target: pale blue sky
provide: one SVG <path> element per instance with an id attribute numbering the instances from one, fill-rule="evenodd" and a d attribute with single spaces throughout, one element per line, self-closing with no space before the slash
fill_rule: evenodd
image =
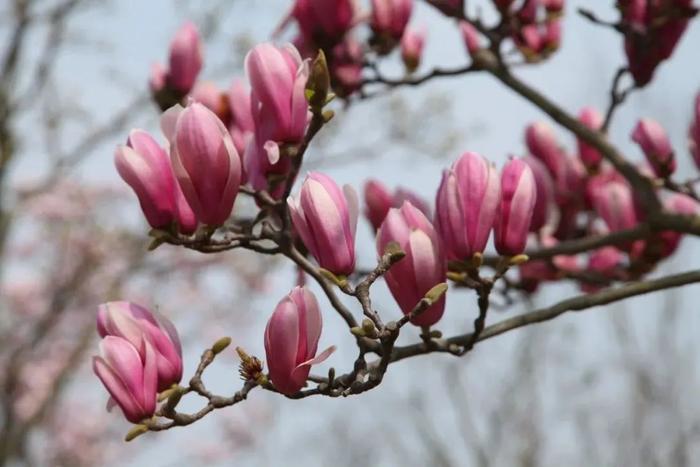
<path id="1" fill-rule="evenodd" d="M 366 176 L 380 177 L 387 185 L 405 184 L 432 200 L 442 170 L 464 150 L 476 150 L 500 164 L 508 154 L 523 154 L 523 126 L 544 115 L 488 76 L 470 75 L 434 81 L 424 86 L 393 92 L 414 109 L 427 98 L 446 97 L 451 104 L 446 116 L 448 128 L 455 129 L 458 140 L 450 154 L 437 153 L 445 122 L 431 114 L 422 117 L 426 154 L 385 140 L 390 114 L 384 110 L 389 99 L 361 103 L 337 116 L 338 136 L 327 144 L 327 153 L 348 152 L 350 158 L 358 141 L 378 142 L 373 149 L 382 156 L 374 161 L 331 167 L 328 171 L 340 182 L 353 184 L 359 191 Z M 315 451 L 338 445 L 327 439 L 333 419 L 344 414 L 349 432 L 372 428 L 367 436 L 377 436 L 377 429 L 398 430 L 409 448 L 415 432 L 405 427 L 404 411 L 411 410 L 403 397 L 416 393 L 434 394 L 428 402 L 437 424 L 450 423 L 449 407 L 441 403 L 444 367 L 453 360 L 442 356 L 430 356 L 392 366 L 384 385 L 372 393 L 348 400 L 332 400 L 316 397 L 301 401 L 280 401 L 276 395 L 256 391 L 250 396 L 254 403 L 272 407 L 274 423 L 263 427 L 258 449 L 222 460 L 219 465 L 271 465 L 298 466 L 327 465 L 327 450 L 322 457 Z M 89 109 L 104 109 L 105 116 L 135 90 L 145 89 L 150 63 L 165 60 L 170 36 L 199 2 L 144 1 L 128 0 L 83 14 L 73 26 L 83 35 L 104 40 L 109 48 L 77 47 L 60 61 L 58 68 L 70 96 Z M 606 106 L 610 79 L 623 60 L 621 40 L 611 32 L 597 28 L 573 13 L 578 5 L 594 6 L 603 18 L 616 18 L 611 2 L 572 0 L 568 2 L 562 49 L 549 62 L 517 71 L 521 77 L 557 100 L 563 107 L 575 113 L 584 105 Z M 652 85 L 634 94 L 617 116 L 610 137 L 634 159 L 642 156 L 628 139 L 637 117 L 654 115 L 669 131 L 679 158 L 679 173 L 694 175 L 695 170 L 684 146 L 693 96 L 700 88 L 700 66 L 695 45 L 700 43 L 700 28 L 696 21 L 688 30 L 671 62 L 662 64 Z M 219 63 L 236 63 L 241 54 L 234 48 L 232 38 L 249 35 L 255 42 L 266 40 L 290 2 L 285 0 L 234 0 L 222 20 L 223 39 L 206 45 L 204 77 L 212 77 L 223 87 L 242 70 L 216 71 Z M 149 435 L 123 447 L 127 455 L 149 443 L 147 452 L 130 459 L 128 465 L 181 465 L 183 456 L 202 440 L 215 440 L 219 417 L 228 416 L 217 412 L 191 428 Z M 413 22 L 428 24 L 429 34 L 423 69 L 466 63 L 466 56 L 455 24 L 441 18 L 420 1 Z M 489 393 L 499 387 L 517 337 L 507 336 L 489 341 L 466 358 L 465 366 L 481 375 L 479 396 L 488 399 Z M 609 337 L 596 313 L 562 318 L 558 324 L 544 326 L 555 334 L 572 327 L 578 329 L 576 345 L 581 347 L 571 372 L 604 357 Z M 262 332 L 265 320 L 278 300 L 292 287 L 292 269 L 285 266 L 273 280 L 279 293 L 261 298 L 252 305 L 262 318 L 242 336 L 234 328 L 226 332 L 257 355 L 263 355 Z M 317 373 L 335 364 L 342 371 L 356 350 L 341 323 L 327 306 L 326 327 L 320 346 L 337 343 L 340 349 Z M 440 328 L 451 334 L 468 330 L 475 311 L 472 294 L 462 292 L 450 294 L 448 312 Z M 82 178 L 117 181 L 112 165 L 112 148 L 122 140 L 118 138 L 105 145 L 81 170 Z M 229 392 L 234 375 L 232 354 L 226 355 L 227 365 L 214 367 L 214 388 Z M 374 256 L 368 227 L 359 226 L 360 264 L 370 266 Z M 651 319 L 660 297 L 634 299 L 627 307 L 640 310 L 640 320 Z M 538 304 L 550 303 L 575 291 L 566 284 L 537 299 Z M 135 118 L 134 125 L 156 129 L 157 118 L 154 107 L 144 116 Z M 16 169 L 19 176 L 30 175 L 41 161 L 36 156 L 18 164 Z M 187 354 L 186 375 L 190 374 L 205 343 L 193 346 Z M 392 302 L 383 285 L 376 289 L 383 309 L 395 313 Z M 682 256 L 661 269 L 675 271 L 691 267 Z M 566 446 L 571 436 L 565 428 L 553 438 Z M 686 258 L 698 255 L 697 245 L 686 242 Z M 324 155 L 312 148 L 308 159 L 322 159 Z M 386 73 L 399 72 L 395 58 Z M 686 288 L 678 295 L 686 297 L 698 288 Z M 562 136 L 572 150 L 574 138 Z M 558 390 L 550 384 L 542 390 L 553 393 Z M 697 316 L 688 315 L 689 323 L 697 325 Z M 680 305 L 690 310 L 690 302 L 682 299 Z M 85 128 L 76 127 L 72 130 L 76 136 Z M 102 391 L 95 382 L 89 390 Z M 454 427 L 444 435 L 454 437 Z M 25 150 L 35 149 L 29 141 Z"/>

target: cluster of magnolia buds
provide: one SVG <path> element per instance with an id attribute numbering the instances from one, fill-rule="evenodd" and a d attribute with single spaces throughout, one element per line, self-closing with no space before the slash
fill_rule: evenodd
<path id="1" fill-rule="evenodd" d="M 362 73 L 364 51 L 350 34 L 360 17 L 352 0 L 297 0 L 288 18 L 300 26 L 296 45 L 257 44 L 244 58 L 249 89 L 238 79 L 227 92 L 196 79 L 202 65 L 201 45 L 194 25 L 185 24 L 172 42 L 169 69 L 157 68 L 151 83 L 156 101 L 166 108 L 160 120 L 164 144 L 143 130 L 133 130 L 114 155 L 118 173 L 133 189 L 150 226 L 177 239 L 207 241 L 231 216 L 242 185 L 258 201 L 270 235 L 264 239 L 314 258 L 320 276 L 343 288 L 356 270 L 356 233 L 360 209 L 356 191 L 319 172 L 309 172 L 295 196 L 290 196 L 308 141 L 330 115 L 323 109 L 332 97 L 331 79 L 348 91 Z M 616 280 L 634 279 L 674 252 L 682 238 L 678 232 L 652 232 L 643 239 L 602 247 L 582 255 L 562 255 L 523 263 L 528 248 L 548 249 L 563 241 L 634 229 L 647 215 L 628 179 L 606 162 L 596 147 L 578 139 L 576 155 L 569 154 L 546 123 L 536 122 L 525 128 L 526 157 L 509 159 L 501 170 L 476 152 L 466 152 L 443 173 L 432 207 L 408 189 L 390 190 L 374 179 L 364 186 L 365 214 L 375 233 L 376 257 L 396 259 L 380 272 L 406 321 L 427 329 L 442 318 L 447 300 L 444 290 L 416 314 L 417 307 L 448 279 L 476 289 L 492 232 L 497 278 L 510 266 L 520 265 L 520 288 L 532 293 L 541 282 L 584 271 L 597 277 L 576 279 L 587 292 Z M 101 338 L 101 356 L 93 359 L 93 369 L 129 421 L 139 423 L 156 414 L 159 395 L 178 386 L 183 374 L 182 350 L 174 326 L 166 319 L 130 302 L 111 302 L 99 307 L 97 328 Z M 335 347 L 317 353 L 322 327 L 322 313 L 313 292 L 299 285 L 278 303 L 263 334 L 268 374 L 262 377 L 258 360 L 253 371 L 241 370 L 245 377 L 288 396 L 304 388 L 312 365 L 325 361 Z M 557 46 L 563 0 L 493 0 L 526 58 L 541 59 Z M 666 211 L 686 215 L 699 212 L 694 197 L 668 190 L 677 165 L 675 153 L 661 123 L 642 118 L 630 134 L 646 159 L 638 173 L 650 179 Z M 400 44 L 408 72 L 418 67 L 423 37 L 407 28 L 413 6 L 410 0 L 372 1 L 370 46 L 377 55 L 387 54 Z M 700 169 L 700 94 L 695 101 L 689 135 L 691 154 Z M 460 25 L 468 52 L 474 56 L 482 48 L 476 26 L 464 20 Z M 594 108 L 584 108 L 579 115 L 580 123 L 596 131 L 603 130 L 604 117 Z M 447 12 L 463 8 L 463 1 L 430 2 Z M 301 58 L 320 48 L 328 53 L 314 54 L 315 60 Z"/>
<path id="2" fill-rule="evenodd" d="M 100 344 L 100 356 L 93 357 L 93 369 L 111 396 L 107 406 L 109 411 L 116 405 L 120 407 L 125 418 L 132 423 L 141 423 L 153 417 L 157 410 L 158 402 L 178 387 L 183 371 L 182 349 L 177 331 L 171 322 L 162 316 L 134 303 L 124 302 L 110 302 L 98 306 L 97 330 L 102 340 Z M 295 287 L 277 306 L 271 316 L 265 330 L 264 343 L 269 370 L 269 377 L 278 393 L 292 394 L 298 391 L 305 385 L 311 366 L 325 360 L 336 348 L 330 347 L 317 355 L 317 349 L 322 327 L 322 318 L 318 303 L 312 292 L 302 287 Z M 231 341 L 223 340 L 225 346 L 215 345 L 211 352 L 219 352 Z"/>
<path id="3" fill-rule="evenodd" d="M 637 86 L 645 86 L 651 81 L 656 68 L 660 63 L 669 58 L 684 32 L 690 19 L 699 11 L 692 4 L 692 0 L 618 0 L 617 5 L 621 13 L 621 18 L 618 28 L 624 34 L 625 40 L 624 45 L 630 71 Z"/>
<path id="4" fill-rule="evenodd" d="M 377 255 L 381 257 L 393 245 L 406 255 L 383 275 L 391 292 L 403 313 L 408 315 L 431 288 L 445 281 L 448 269 L 448 259 L 476 268 L 493 230 L 496 250 L 506 258 L 521 255 L 525 248 L 536 203 L 537 189 L 533 172 L 523 159 L 510 159 L 500 175 L 491 163 L 476 153 L 466 152 L 444 175 L 436 197 L 434 225 L 429 218 L 429 208 L 414 194 L 401 190 L 392 196 L 379 182 L 371 181 L 365 186 L 366 212 L 369 221 L 376 230 Z M 304 245 L 322 268 L 342 280 L 355 271 L 355 236 L 358 217 L 357 197 L 351 187 L 340 188 L 331 178 L 319 173 L 311 173 L 305 180 L 297 197 L 288 200 L 291 218 L 296 232 Z M 411 320 L 415 325 L 428 326 L 435 324 L 443 315 L 445 300 L 443 296 L 427 310 Z"/>
<path id="5" fill-rule="evenodd" d="M 226 102 L 224 113 L 219 105 L 221 99 L 210 99 L 197 93 L 197 85 L 189 97 L 186 107 L 176 104 L 163 113 L 160 126 L 167 142 L 166 149 L 152 136 L 142 130 L 135 130 L 130 134 L 126 144 L 117 148 L 114 162 L 121 176 L 136 192 L 147 220 L 153 228 L 190 234 L 200 225 L 212 227 L 222 225 L 230 215 L 241 184 L 247 183 L 255 190 L 265 190 L 276 199 L 282 195 L 291 163 L 292 150 L 303 142 L 311 114 L 305 93 L 310 73 L 310 63 L 302 60 L 293 45 L 277 46 L 264 42 L 252 49 L 246 57 L 246 72 L 252 90 L 248 91 L 239 79 L 222 99 Z"/>
<path id="6" fill-rule="evenodd" d="M 133 423 L 138 423 L 153 416 L 155 412 L 158 393 L 166 390 L 179 383 L 183 372 L 182 352 L 178 334 L 172 323 L 165 318 L 133 303 L 125 302 L 109 302 L 99 306 L 97 321 L 97 330 L 102 340 L 100 344 L 101 356 L 93 357 L 93 369 L 111 396 L 108 405 L 108 411 L 116 404 L 121 408 L 126 419 Z"/>
<path id="7" fill-rule="evenodd" d="M 559 48 L 561 40 L 561 18 L 564 8 L 564 0 L 492 0 L 501 15 L 503 24 L 507 24 L 510 28 L 512 39 L 527 61 L 536 62 L 546 58 Z"/>
<path id="8" fill-rule="evenodd" d="M 557 140 L 553 129 L 542 121 L 527 126 L 525 138 L 530 155 L 524 158 L 533 170 L 538 190 L 537 204 L 531 227 L 541 248 L 551 247 L 564 240 L 571 240 L 587 235 L 621 231 L 635 228 L 646 219 L 637 194 L 626 178 L 604 161 L 600 153 L 584 141 L 578 140 L 577 156 L 570 156 Z M 614 280 L 629 279 L 647 272 L 660 260 L 670 256 L 679 245 L 682 235 L 672 232 L 660 232 L 647 239 L 601 248 L 590 253 L 585 268 L 581 263 L 581 256 L 555 256 L 552 261 L 532 261 L 521 266 L 522 286 L 532 292 L 540 281 L 559 279 L 562 275 L 584 271 L 597 274 L 598 286 Z M 639 120 L 629 136 L 638 145 L 646 160 L 638 165 L 640 174 L 652 180 L 655 186 L 662 187 L 670 180 L 676 169 L 677 161 L 667 133 L 657 121 L 645 118 Z M 698 213 L 698 204 L 691 196 L 658 188 L 658 194 L 665 209 L 676 214 L 692 215 Z M 603 123 L 603 116 L 593 108 L 584 108 L 579 115 L 580 122 L 594 130 L 599 130 Z M 698 141 L 698 116 L 700 101 L 699 95 L 694 105 L 694 119 L 689 129 L 690 153 L 696 158 Z M 585 291 L 596 289 L 595 284 L 585 282 L 581 284 Z"/>
<path id="9" fill-rule="evenodd" d="M 387 55 L 400 45 L 402 58 L 409 72 L 414 71 L 419 66 L 426 37 L 426 28 L 413 28 L 409 24 L 414 5 L 414 0 L 371 0 L 371 12 L 362 12 L 354 0 L 296 0 L 289 14 L 280 27 L 280 31 L 288 24 L 292 22 L 296 23 L 298 32 L 293 42 L 305 57 L 314 57 L 319 49 L 324 51 L 327 58 L 335 93 L 341 96 L 348 96 L 358 89 L 361 83 L 367 53 L 371 51 L 379 55 Z M 354 34 L 357 27 L 364 24 L 370 27 L 371 34 L 365 45 Z"/>

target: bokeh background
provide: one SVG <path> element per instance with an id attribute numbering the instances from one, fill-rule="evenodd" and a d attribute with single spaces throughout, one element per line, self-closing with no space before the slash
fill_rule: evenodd
<path id="1" fill-rule="evenodd" d="M 123 298 L 158 308 L 181 329 L 185 350 L 185 378 L 193 373 L 202 350 L 224 335 L 253 354 L 263 357 L 263 327 L 276 303 L 294 285 L 295 269 L 287 262 L 238 251 L 212 256 L 182 252 L 168 245 L 146 254 L 147 230 L 135 198 L 118 178 L 112 160 L 114 147 L 136 126 L 158 134 L 158 112 L 146 91 L 150 64 L 165 60 L 170 36 L 186 19 L 196 22 L 206 38 L 204 77 L 224 87 L 243 74 L 242 59 L 251 45 L 268 40 L 292 2 L 287 0 L 166 1 L 6 0 L 0 4 L 0 54 L 13 49 L 19 31 L 22 42 L 11 72 L 0 80 L 0 140 L 12 142 L 12 159 L 0 165 L 0 365 L 0 465 L 123 466 L 237 465 L 242 466 L 700 466 L 700 354 L 697 286 L 636 298 L 620 304 L 574 314 L 483 342 L 463 359 L 433 354 L 393 364 L 380 388 L 349 399 L 309 398 L 292 402 L 269 392 L 254 391 L 247 402 L 214 413 L 192 426 L 143 436 L 128 444 L 121 441 L 129 426 L 118 414 L 104 411 L 107 394 L 90 371 L 89 356 L 96 352 L 95 313 L 98 302 Z M 487 76 L 472 74 L 429 82 L 337 108 L 337 116 L 308 151 L 306 164 L 360 190 L 366 178 L 377 178 L 390 187 L 406 186 L 432 201 L 443 169 L 465 150 L 478 151 L 501 166 L 508 155 L 524 155 L 524 125 L 546 116 Z M 585 6 L 612 20 L 618 16 L 611 1 L 568 0 L 561 49 L 545 63 L 519 68 L 517 74 L 574 113 L 586 105 L 606 107 L 611 79 L 624 60 L 619 36 L 576 15 L 576 7 Z M 692 22 L 671 60 L 661 65 L 652 85 L 632 95 L 614 120 L 610 138 L 634 160 L 643 158 L 628 137 L 638 117 L 653 116 L 669 131 L 685 179 L 696 173 L 685 145 L 693 98 L 700 89 L 700 64 L 697 59 L 700 25 Z M 428 26 L 428 40 L 421 71 L 468 62 L 457 26 L 419 1 L 411 22 Z M 354 359 L 354 343 L 341 320 L 327 306 L 321 346 L 336 344 L 339 350 L 315 372 L 344 367 Z M 451 334 L 468 331 L 477 312 L 473 291 L 450 292 L 446 316 L 437 328 Z M 490 314 L 490 322 L 580 293 L 575 285 L 562 282 Z M 229 348 L 205 374 L 216 393 L 229 394 L 239 388 L 236 354 Z M 696 241 L 686 240 L 678 253 L 654 274 L 692 269 L 700 251 Z M 358 229 L 359 267 L 372 267 L 375 256 L 370 226 L 363 220 Z M 386 317 L 399 314 L 383 283 L 373 289 L 378 307 Z M 381 66 L 386 75 L 401 76 L 402 68 L 396 56 Z M 471 1 L 469 10 L 492 14 L 487 1 Z M 558 130 L 561 140 L 574 152 L 574 137 Z M 200 401 L 186 399 L 180 407 L 195 411 Z M 416 341 L 416 331 L 402 333 L 401 342 Z M 12 57 L 0 56 L 5 70 Z"/>

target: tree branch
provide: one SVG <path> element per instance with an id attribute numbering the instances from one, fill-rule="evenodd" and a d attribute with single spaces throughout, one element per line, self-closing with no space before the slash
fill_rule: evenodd
<path id="1" fill-rule="evenodd" d="M 629 298 L 653 292 L 700 282 L 700 269 L 644 282 L 633 283 L 616 288 L 606 289 L 596 293 L 577 296 L 560 302 L 554 305 L 510 318 L 485 328 L 478 339 L 479 342 L 500 335 L 518 328 L 551 320 L 569 311 L 581 311 L 608 304 Z M 444 339 L 434 340 L 437 347 L 434 351 L 443 352 L 453 352 L 455 346 L 463 346 L 469 342 L 473 333 L 469 333 Z M 431 352 L 421 343 L 403 347 L 395 347 L 392 356 L 392 362 Z"/>

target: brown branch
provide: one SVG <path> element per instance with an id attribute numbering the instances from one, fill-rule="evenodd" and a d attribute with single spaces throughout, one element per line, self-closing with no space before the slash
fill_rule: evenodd
<path id="1" fill-rule="evenodd" d="M 579 296 L 562 301 L 554 305 L 507 319 L 485 328 L 475 337 L 476 332 L 443 339 L 432 339 L 417 344 L 401 347 L 393 347 L 400 330 L 396 323 L 388 323 L 380 339 L 382 348 L 381 358 L 365 367 L 337 378 L 310 377 L 310 381 L 318 382 L 318 386 L 285 397 L 292 399 L 299 399 L 319 395 L 334 397 L 343 397 L 360 394 L 378 386 L 392 363 L 408 358 L 435 352 L 444 352 L 460 355 L 466 353 L 462 349 L 468 347 L 472 341 L 479 342 L 522 327 L 551 320 L 569 311 L 582 311 L 628 298 L 652 292 L 700 282 L 700 269 L 645 282 L 635 283 L 617 288 L 608 289 L 592 294 Z M 144 422 L 145 427 L 151 431 L 161 431 L 177 426 L 189 425 L 202 418 L 215 409 L 233 405 L 245 399 L 249 391 L 260 384 L 254 381 L 247 381 L 243 388 L 230 397 L 213 396 L 201 383 L 201 374 L 212 360 L 214 356 L 211 350 L 207 350 L 203 355 L 196 374 L 192 379 L 189 388 L 182 393 L 194 391 L 207 398 L 209 403 L 198 412 L 191 414 L 182 414 L 174 412 L 174 407 L 170 410 L 162 410 L 157 415 L 170 418 L 170 422 L 160 423 L 155 420 Z M 273 392 L 277 392 L 270 383 L 262 383 L 262 387 Z M 415 309 L 421 310 L 421 302 Z"/>
<path id="2" fill-rule="evenodd" d="M 378 73 L 375 77 L 364 79 L 360 87 L 373 84 L 383 84 L 390 88 L 402 86 L 418 86 L 434 78 L 441 77 L 450 77 L 457 76 L 473 72 L 480 71 L 480 68 L 472 64 L 456 68 L 436 68 L 429 72 L 419 77 L 408 76 L 400 79 L 393 79 L 385 77 Z"/>
<path id="3" fill-rule="evenodd" d="M 607 133 L 611 124 L 614 113 L 624 102 L 631 92 L 637 89 L 634 85 L 623 90 L 619 89 L 622 78 L 629 72 L 629 67 L 620 67 L 614 76 L 610 91 L 610 102 L 607 110 L 604 119 L 601 129 L 602 132 Z"/>
<path id="4" fill-rule="evenodd" d="M 405 253 L 400 251 L 398 252 L 387 252 L 383 254 L 374 270 L 370 271 L 360 283 L 356 286 L 354 290 L 347 288 L 341 289 L 350 295 L 355 296 L 360 303 L 364 313 L 372 321 L 379 331 L 383 330 L 384 326 L 379 314 L 372 308 L 370 293 L 370 289 L 376 280 L 387 272 L 392 266 L 405 257 Z"/>
<path id="5" fill-rule="evenodd" d="M 335 293 L 332 286 L 321 274 L 316 267 L 305 258 L 292 244 L 281 252 L 290 259 L 305 272 L 311 276 L 319 285 L 333 307 L 343 319 L 349 328 L 357 327 L 358 324 L 351 312 L 339 299 Z"/>
<path id="6" fill-rule="evenodd" d="M 613 145 L 608 141 L 604 133 L 589 128 L 565 111 L 544 95 L 513 75 L 500 58 L 488 51 L 483 51 L 480 63 L 484 70 L 492 75 L 513 91 L 532 103 L 543 111 L 555 121 L 595 148 L 627 179 L 640 196 L 640 200 L 645 208 L 651 214 L 661 211 L 661 205 L 650 180 L 640 174 L 636 167 L 626 159 L 624 155 Z"/>
<path id="7" fill-rule="evenodd" d="M 560 255 L 572 255 L 589 251 L 602 247 L 620 245 L 649 237 L 653 231 L 648 223 L 641 223 L 633 228 L 619 231 L 603 235 L 592 235 L 580 239 L 563 241 L 551 247 L 528 250 L 524 253 L 532 260 L 539 260 L 550 259 L 555 256 Z M 495 256 L 489 256 L 484 258 L 484 264 L 494 267 L 499 263 L 501 257 Z"/>
<path id="8" fill-rule="evenodd" d="M 592 294 L 580 295 L 560 302 L 554 305 L 510 318 L 485 328 L 478 339 L 479 342 L 500 335 L 518 328 L 551 320 L 569 311 L 581 311 L 608 304 L 629 298 L 653 292 L 700 282 L 700 269 L 683 273 L 671 275 L 658 279 L 642 282 L 633 283 L 616 288 L 606 289 Z M 441 352 L 453 352 L 455 346 L 463 346 L 469 342 L 473 333 L 469 333 L 444 339 L 434 340 L 436 347 L 434 351 Z M 407 346 L 394 348 L 392 362 L 431 352 L 421 343 Z"/>

